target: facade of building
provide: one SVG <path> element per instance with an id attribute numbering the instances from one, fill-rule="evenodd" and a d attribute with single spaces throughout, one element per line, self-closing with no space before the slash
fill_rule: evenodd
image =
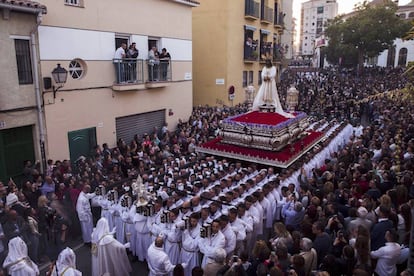
<path id="1" fill-rule="evenodd" d="M 338 3 L 334 0 L 313 0 L 302 3 L 301 10 L 301 26 L 300 33 L 299 54 L 303 57 L 313 57 L 316 48 L 326 44 L 324 34 L 325 24 L 329 19 L 333 19 L 338 13 Z"/>
<path id="2" fill-rule="evenodd" d="M 23 171 L 23 162 L 27 159 L 33 161 L 40 158 L 42 149 L 39 141 L 43 141 L 44 136 L 43 129 L 43 115 L 41 111 L 41 101 L 38 83 L 39 78 L 37 61 L 39 61 L 37 27 L 47 10 L 46 6 L 34 2 L 23 0 L 18 1 L 0 0 L 0 52 L 1 56 L 0 63 L 0 181 L 7 183 L 8 178 L 11 177 L 16 180 Z"/>
<path id="3" fill-rule="evenodd" d="M 394 42 L 394 47 L 381 53 L 378 57 L 376 61 L 376 65 L 383 67 L 389 67 L 406 66 L 410 61 L 414 61 L 414 40 L 408 40 L 396 39 Z M 412 1 L 406 5 L 399 6 L 397 13 L 399 17 L 410 21 L 414 20 L 414 1 Z"/>
<path id="4" fill-rule="evenodd" d="M 12 153 L 20 145 L 24 158 L 44 161 L 48 159 L 59 160 L 69 159 L 73 161 L 79 157 L 93 154 L 94 146 L 106 143 L 113 148 L 121 138 L 128 144 L 135 137 L 158 130 L 166 124 L 173 130 L 180 119 L 186 120 L 191 114 L 193 101 L 192 92 L 192 10 L 200 4 L 192 0 L 158 0 L 124 1 L 74 0 L 43 0 L 41 6 L 27 0 L 14 1 L 0 0 L 0 9 L 4 10 L 0 27 L 2 59 L 0 90 L 0 168 L 5 164 L 4 148 Z M 134 42 L 139 53 L 137 58 L 116 58 L 115 52 L 124 42 L 127 47 Z M 14 141 L 16 136 L 25 137 L 31 141 L 31 146 L 21 144 L 3 146 L 8 141 Z M 161 54 L 161 48 L 166 48 L 172 58 L 154 58 L 151 49 L 155 46 Z M 63 81 L 53 77 L 56 68 L 67 72 L 67 79 Z M 23 161 L 15 164 L 22 171 Z M 40 100 L 36 102 L 36 89 Z M 31 39 L 32 31 L 35 35 L 35 40 Z M 28 58 L 34 54 L 37 60 Z M 6 5 L 15 5 L 7 10 Z M 42 141 L 42 146 L 36 141 Z"/>
<path id="5" fill-rule="evenodd" d="M 281 38 L 286 14 L 293 11 L 284 11 L 282 0 L 250 0 L 238 1 L 202 0 L 199 7 L 193 9 L 193 65 L 194 105 L 222 105 L 231 106 L 245 101 L 247 86 L 254 86 L 257 90 L 261 82 L 261 71 L 264 65 L 265 56 L 272 56 L 274 63 L 280 68 L 286 49 L 283 45 Z"/>
<path id="6" fill-rule="evenodd" d="M 68 159 L 75 160 L 80 156 L 90 154 L 96 144 L 108 143 L 109 147 L 113 147 L 121 139 L 128 144 L 135 136 L 153 132 L 156 127 L 159 131 L 166 122 L 172 130 L 180 119 L 187 119 L 192 110 L 192 8 L 198 6 L 197 2 L 190 0 L 178 0 L 158 1 L 150 0 L 132 1 L 66 0 L 43 0 L 49 11 L 39 28 L 39 45 L 45 116 L 45 124 L 47 131 L 47 147 L 48 157 L 52 159 Z M 134 41 L 139 52 L 138 57 L 129 59 L 115 58 L 115 51 L 124 43 L 129 47 Z M 53 81 L 51 73 L 58 64 L 68 71 L 67 81 L 63 85 Z M 160 53 L 163 47 L 171 54 L 171 61 L 153 59 L 150 51 L 154 45 Z"/>

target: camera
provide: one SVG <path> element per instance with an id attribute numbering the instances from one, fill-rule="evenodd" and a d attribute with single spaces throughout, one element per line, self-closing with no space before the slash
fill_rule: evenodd
<path id="1" fill-rule="evenodd" d="M 234 262 L 238 262 L 238 256 L 237 255 L 233 255 L 232 260 Z"/>

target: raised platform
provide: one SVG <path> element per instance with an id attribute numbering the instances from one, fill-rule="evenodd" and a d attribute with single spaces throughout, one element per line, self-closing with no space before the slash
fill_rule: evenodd
<path id="1" fill-rule="evenodd" d="M 271 112 L 262 112 L 254 111 L 225 119 L 222 123 L 222 129 L 218 135 L 223 138 L 222 143 L 224 143 L 258 149 L 273 151 L 279 151 L 289 144 L 293 143 L 306 135 L 305 130 L 309 125 L 307 115 L 302 112 L 296 112 L 294 118 L 287 118 L 277 113 Z"/>
<path id="2" fill-rule="evenodd" d="M 222 127 L 218 137 L 196 148 L 197 152 L 254 162 L 283 168 L 287 168 L 308 151 L 324 137 L 324 132 L 309 131 L 305 131 L 309 124 L 307 115 L 302 112 L 295 112 L 295 118 L 287 118 L 277 113 L 271 112 L 262 112 L 254 111 L 231 117 L 223 120 Z"/>

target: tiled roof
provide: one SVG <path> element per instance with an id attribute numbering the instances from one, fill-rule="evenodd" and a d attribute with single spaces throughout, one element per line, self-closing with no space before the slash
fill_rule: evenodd
<path id="1" fill-rule="evenodd" d="M 42 9 L 44 14 L 47 10 L 46 6 L 37 2 L 29 0 L 0 0 L 0 4 L 7 4 L 11 6 L 22 7 L 37 9 Z"/>

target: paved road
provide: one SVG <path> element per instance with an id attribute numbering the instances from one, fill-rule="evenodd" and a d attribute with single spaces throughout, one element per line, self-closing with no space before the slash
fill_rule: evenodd
<path id="1" fill-rule="evenodd" d="M 88 276 L 91 275 L 91 257 L 90 248 L 83 245 L 80 240 L 68 242 L 68 246 L 72 248 L 75 251 L 77 260 L 77 269 L 81 271 L 84 276 Z M 132 261 L 131 264 L 133 271 L 130 275 L 139 275 L 141 276 L 148 275 L 148 271 L 146 263 L 137 261 Z M 39 269 L 41 270 L 41 276 L 45 276 L 50 264 L 51 263 L 45 263 L 40 265 Z"/>

